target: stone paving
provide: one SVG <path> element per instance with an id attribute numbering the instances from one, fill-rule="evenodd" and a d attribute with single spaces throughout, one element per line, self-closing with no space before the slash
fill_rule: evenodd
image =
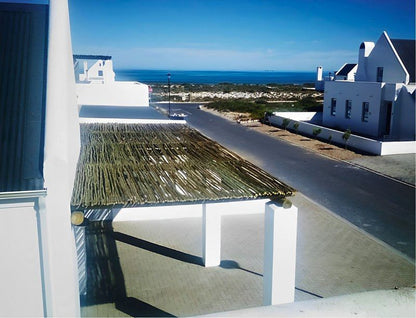
<path id="1" fill-rule="evenodd" d="M 156 221 L 126 221 L 113 223 L 116 240 L 128 300 L 116 305 L 112 303 L 82 307 L 82 316 L 87 317 L 97 316 L 120 317 L 131 315 L 136 316 L 190 316 L 258 306 L 262 306 L 263 239 L 264 219 L 262 214 L 237 216 L 222 216 L 222 266 L 207 268 L 201 266 L 201 220 L 196 218 Z M 415 268 L 414 263 L 398 252 L 371 237 L 367 234 L 298 193 L 292 200 L 299 209 L 295 301 L 308 300 L 373 290 L 415 286 Z"/>
<path id="2" fill-rule="evenodd" d="M 416 154 L 400 154 L 398 155 L 374 156 L 365 156 L 347 161 L 349 162 L 374 171 L 398 180 L 403 181 L 412 185 L 416 184 L 415 180 L 415 176 Z"/>

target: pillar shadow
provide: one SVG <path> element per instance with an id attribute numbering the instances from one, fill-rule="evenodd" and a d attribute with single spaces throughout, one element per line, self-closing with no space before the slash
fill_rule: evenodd
<path id="1" fill-rule="evenodd" d="M 263 274 L 258 273 L 247 269 L 242 268 L 238 263 L 238 262 L 231 260 L 224 260 L 220 262 L 220 267 L 226 269 L 238 269 L 255 275 L 263 277 Z M 297 287 L 295 287 L 295 289 L 302 292 L 313 296 L 319 298 L 323 298 L 323 297 L 319 295 Z"/>
<path id="2" fill-rule="evenodd" d="M 176 317 L 176 316 L 155 307 L 149 304 L 132 297 L 128 297 L 120 301 L 116 302 L 116 309 L 117 309 L 133 317 Z"/>
<path id="3" fill-rule="evenodd" d="M 85 228 L 85 257 L 86 259 L 85 274 L 86 285 L 85 290 L 81 295 L 81 305 L 92 305 L 115 302 L 126 298 L 126 292 L 124 278 L 121 267 L 115 241 L 112 235 L 113 234 L 112 221 L 107 220 L 90 222 Z"/>
<path id="4" fill-rule="evenodd" d="M 190 254 L 186 253 L 163 246 L 128 235 L 123 233 L 118 232 L 114 232 L 113 235 L 115 240 L 141 248 L 161 255 L 175 259 L 180 261 L 202 266 L 204 265 L 202 257 L 200 257 Z"/>
<path id="5" fill-rule="evenodd" d="M 85 279 L 85 290 L 80 297 L 82 307 L 107 303 L 115 303 L 115 308 L 129 315 L 137 317 L 175 317 L 175 316 L 158 308 L 132 297 L 127 297 L 124 277 L 121 266 L 116 244 L 115 233 L 114 233 L 111 220 L 89 222 L 85 227 L 85 235 L 84 239 L 85 245 L 85 255 L 78 255 L 78 257 L 85 257 L 85 273 L 80 273 Z"/>

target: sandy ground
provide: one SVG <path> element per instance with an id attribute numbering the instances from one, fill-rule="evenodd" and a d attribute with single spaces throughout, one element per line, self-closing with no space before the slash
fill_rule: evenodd
<path id="1" fill-rule="evenodd" d="M 362 155 L 353 151 L 317 140 L 312 138 L 307 137 L 282 129 L 273 126 L 265 125 L 257 121 L 247 121 L 241 120 L 240 123 L 245 126 L 275 138 L 284 140 L 290 143 L 313 151 L 328 157 L 339 160 L 350 160 L 362 158 Z M 248 114 L 235 113 L 231 112 L 220 112 L 203 107 L 204 110 L 223 117 L 231 121 L 237 121 L 241 118 L 247 118 Z"/>

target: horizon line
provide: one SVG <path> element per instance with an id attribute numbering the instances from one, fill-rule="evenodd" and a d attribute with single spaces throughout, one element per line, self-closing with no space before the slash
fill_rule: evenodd
<path id="1" fill-rule="evenodd" d="M 159 68 L 161 69 L 153 68 L 139 68 L 131 67 L 133 68 L 123 67 L 117 67 L 119 68 L 114 68 L 115 71 L 123 71 L 127 70 L 142 71 L 148 71 L 173 72 L 177 71 L 180 72 L 267 72 L 277 72 L 300 73 L 316 73 L 316 70 L 310 71 L 312 70 L 251 70 L 231 69 L 227 70 L 223 69 L 213 70 L 215 69 L 173 69 Z"/>

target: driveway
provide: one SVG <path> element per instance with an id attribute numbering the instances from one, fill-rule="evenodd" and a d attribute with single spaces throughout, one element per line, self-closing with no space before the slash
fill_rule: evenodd
<path id="1" fill-rule="evenodd" d="M 172 104 L 172 112 L 186 112 L 188 124 L 207 136 L 247 159 L 298 190 L 314 201 L 335 213 L 401 252 L 414 259 L 415 255 L 415 188 L 407 184 L 398 182 L 394 180 L 347 163 L 323 157 L 312 152 L 292 145 L 283 141 L 272 138 L 212 114 L 197 109 L 197 104 Z M 162 108 L 167 109 L 167 104 L 157 104 Z"/>

